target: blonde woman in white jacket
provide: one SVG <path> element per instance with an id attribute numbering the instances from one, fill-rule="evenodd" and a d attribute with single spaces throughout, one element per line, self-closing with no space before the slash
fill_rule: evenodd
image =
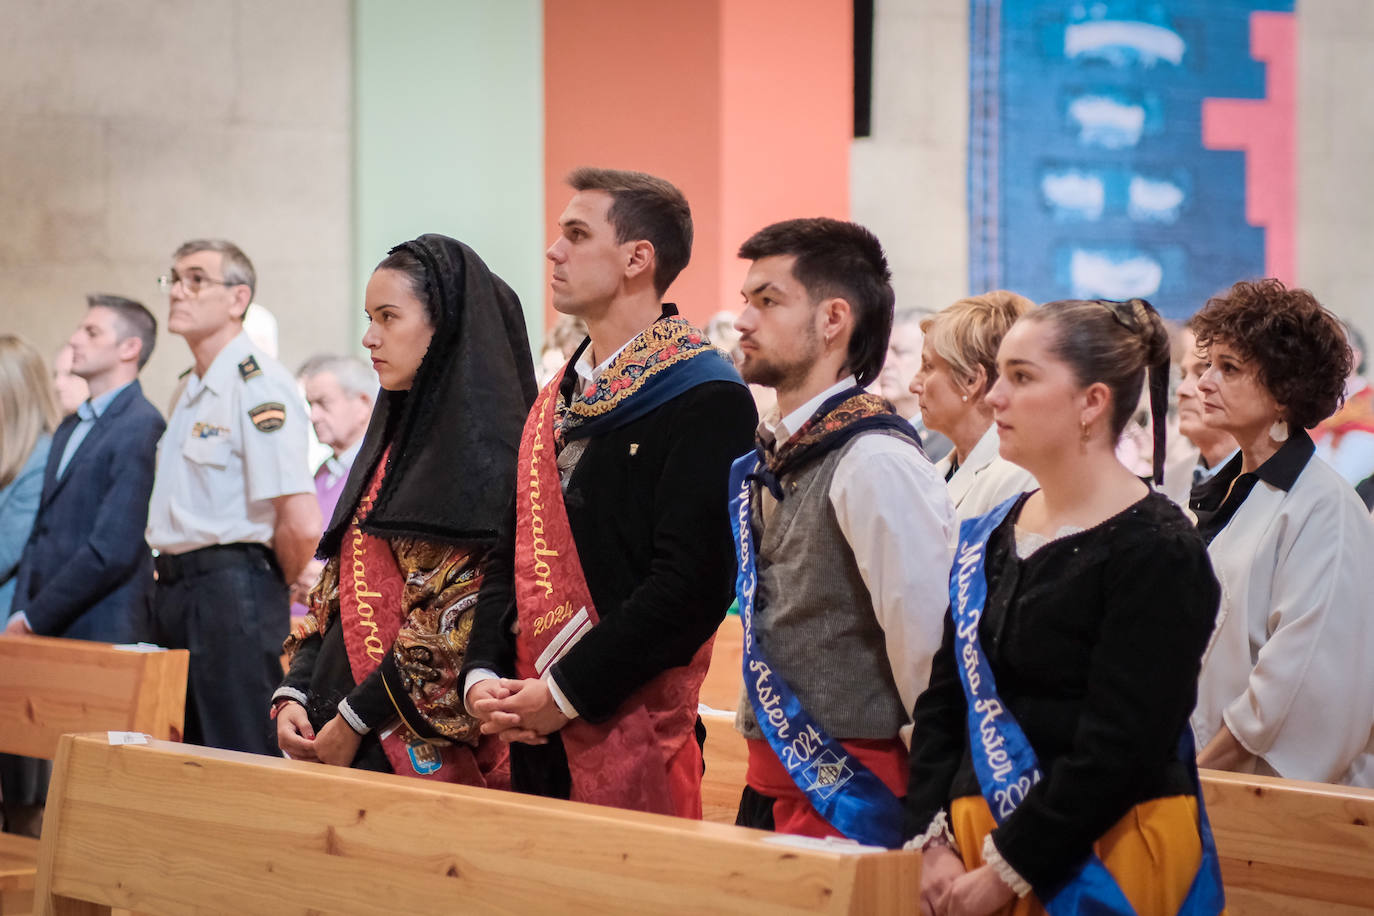
<path id="1" fill-rule="evenodd" d="M 1003 337 L 1019 317 L 1036 307 L 1029 299 L 1011 292 L 1000 290 L 960 300 L 920 322 L 924 337 L 920 369 L 910 383 L 910 391 L 917 396 L 925 426 L 950 438 L 954 449 L 935 465 L 946 481 L 959 521 L 984 514 L 1011 496 L 1038 487 L 1034 478 L 1026 470 L 1000 457 L 997 429 L 985 397 L 997 378 L 997 353 Z"/>

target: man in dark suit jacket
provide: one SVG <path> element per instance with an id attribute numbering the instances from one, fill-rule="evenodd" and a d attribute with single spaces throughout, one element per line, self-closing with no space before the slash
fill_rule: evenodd
<path id="1" fill-rule="evenodd" d="M 468 711 L 483 721 L 483 731 L 511 742 L 511 786 L 521 792 L 700 818 L 701 756 L 695 733 L 698 694 L 712 638 L 730 603 L 735 567 L 726 502 L 731 461 L 751 449 L 757 419 L 752 398 L 727 357 L 663 301 L 665 291 L 689 259 L 692 235 L 690 210 L 680 191 L 665 181 L 638 173 L 582 168 L 569 177 L 576 193 L 559 221 L 560 235 L 549 249 L 554 309 L 586 319 L 589 335 L 557 383 L 551 382 L 535 403 L 517 465 L 517 498 L 511 527 L 488 556 L 462 679 Z"/>
<path id="2" fill-rule="evenodd" d="M 22 633 L 124 643 L 137 637 L 144 624 L 149 593 L 153 586 L 152 561 L 144 536 L 158 441 L 166 425 L 161 415 L 144 396 L 136 376 L 153 351 L 157 321 L 141 304 L 117 296 L 91 295 L 87 315 L 71 339 L 74 373 L 87 381 L 91 397 L 63 421 L 55 434 L 46 468 L 40 509 L 20 563 L 7 634 Z"/>

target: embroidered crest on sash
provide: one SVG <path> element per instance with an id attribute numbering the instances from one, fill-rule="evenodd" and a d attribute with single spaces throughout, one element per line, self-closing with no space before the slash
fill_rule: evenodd
<path id="1" fill-rule="evenodd" d="M 266 402 L 249 410 L 248 415 L 256 428 L 264 432 L 271 432 L 283 427 L 286 416 L 285 407 L 281 402 Z"/>
<path id="2" fill-rule="evenodd" d="M 243 381 L 247 381 L 261 375 L 262 371 L 254 356 L 250 355 L 237 364 L 239 373 Z"/>

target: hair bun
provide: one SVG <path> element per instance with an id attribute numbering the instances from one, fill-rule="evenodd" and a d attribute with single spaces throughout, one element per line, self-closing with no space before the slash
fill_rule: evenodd
<path id="1" fill-rule="evenodd" d="M 1154 307 L 1146 299 L 1134 298 L 1128 301 L 1141 343 L 1144 348 L 1146 367 L 1156 366 L 1171 362 L 1171 349 L 1168 331 L 1162 318 Z"/>

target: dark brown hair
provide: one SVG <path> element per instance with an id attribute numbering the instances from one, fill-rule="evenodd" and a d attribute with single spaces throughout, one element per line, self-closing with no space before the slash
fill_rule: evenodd
<path id="1" fill-rule="evenodd" d="M 668 181 L 642 172 L 584 167 L 570 173 L 566 181 L 575 191 L 602 190 L 610 194 L 612 202 L 607 215 L 608 221 L 615 227 L 617 244 L 647 239 L 655 251 L 654 287 L 661 297 L 689 262 L 693 240 L 693 223 L 689 205 L 681 191 Z"/>
<path id="2" fill-rule="evenodd" d="M 1305 289 L 1290 289 L 1275 278 L 1237 282 L 1223 294 L 1212 297 L 1188 324 L 1196 335 L 1199 348 L 1206 350 L 1216 341 L 1234 348 L 1242 358 L 1255 364 L 1258 379 L 1282 408 L 1286 422 L 1309 429 L 1334 413 L 1342 403 L 1345 380 L 1351 371 L 1352 353 L 1340 320 Z"/>
<path id="3" fill-rule="evenodd" d="M 1163 321 L 1151 304 L 1139 298 L 1121 302 L 1106 300 L 1065 300 L 1050 302 L 1026 314 L 1020 321 L 1049 321 L 1055 325 L 1051 353 L 1070 367 L 1081 387 L 1100 382 L 1106 385 L 1112 394 L 1111 431 L 1114 439 L 1120 437 L 1136 408 L 1148 373 L 1154 445 L 1154 476 L 1157 483 L 1162 482 L 1165 441 L 1165 426 L 1171 358 L 1169 336 Z"/>
<path id="4" fill-rule="evenodd" d="M 88 308 L 99 307 L 109 309 L 114 315 L 121 340 L 133 337 L 140 339 L 141 347 L 137 365 L 140 370 L 145 366 L 152 354 L 156 341 L 157 321 L 148 309 L 139 302 L 116 295 L 95 293 L 87 295 Z"/>
<path id="5" fill-rule="evenodd" d="M 854 313 L 854 325 L 849 342 L 845 368 L 852 372 L 860 386 L 867 386 L 876 379 L 884 362 L 893 324 L 895 298 L 891 284 L 891 274 L 881 245 L 872 232 L 858 224 L 822 217 L 781 221 L 758 231 L 741 246 L 737 256 L 751 261 L 773 256 L 794 256 L 793 274 L 806 289 L 813 303 L 832 297 L 846 300 Z"/>
<path id="6" fill-rule="evenodd" d="M 391 270 L 402 274 L 407 278 L 412 293 L 424 306 L 427 317 L 431 326 L 437 328 L 439 317 L 439 306 L 427 271 L 417 256 L 411 251 L 402 247 L 396 247 L 374 268 L 374 272 L 382 270 Z"/>

